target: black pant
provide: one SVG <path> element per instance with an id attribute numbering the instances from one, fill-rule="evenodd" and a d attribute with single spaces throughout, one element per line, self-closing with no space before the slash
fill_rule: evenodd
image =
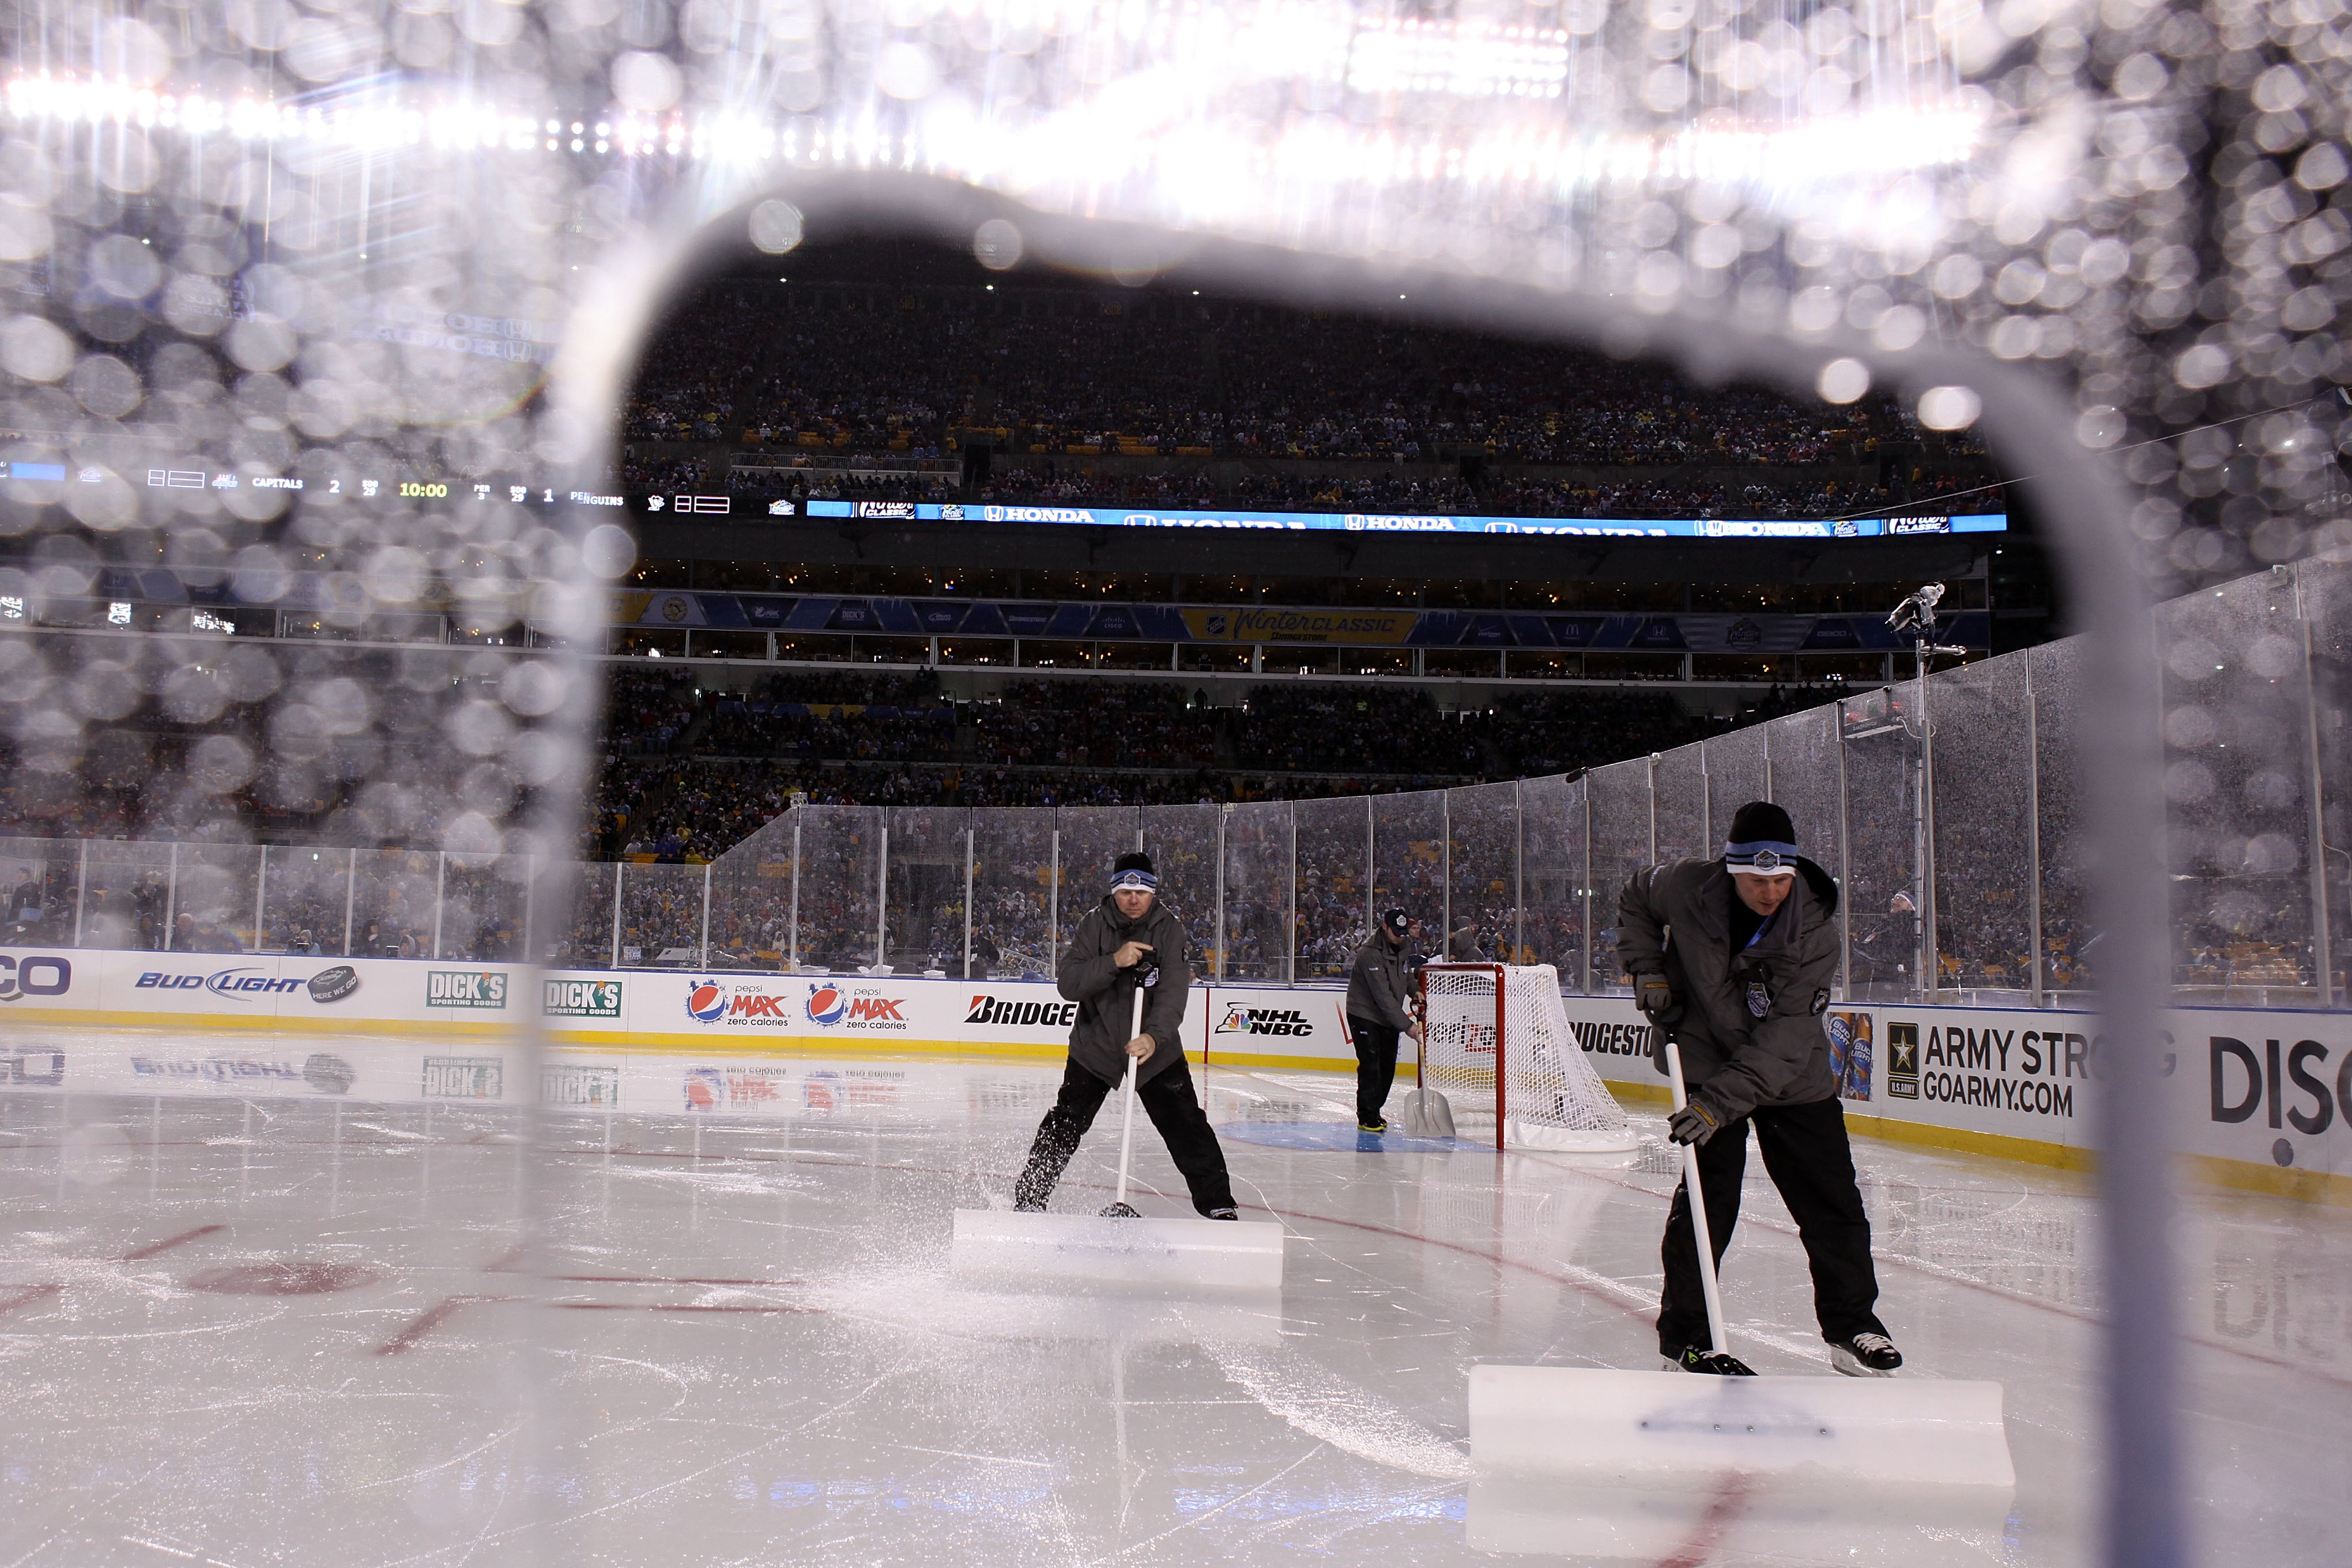
<path id="1" fill-rule="evenodd" d="M 1722 1128 L 1697 1150 L 1710 1235 L 1718 1268 L 1738 1220 L 1746 1161 L 1748 1125 L 1752 1120 L 1767 1171 L 1798 1226 L 1812 1277 L 1817 1320 L 1825 1339 L 1836 1342 L 1861 1332 L 1887 1332 L 1873 1310 L 1877 1295 L 1868 1223 L 1857 1184 L 1841 1102 L 1832 1098 L 1804 1105 L 1762 1108 Z M 1664 1280 L 1658 1327 L 1662 1353 L 1710 1344 L 1685 1184 L 1675 1191 L 1662 1247 Z"/>
<path id="2" fill-rule="evenodd" d="M 1383 1107 L 1394 1082 L 1401 1031 L 1349 1014 L 1348 1023 L 1358 1063 L 1357 1107 L 1360 1125 L 1383 1125 Z"/>
<path id="3" fill-rule="evenodd" d="M 1195 1096 L 1187 1064 L 1181 1058 L 1171 1067 L 1139 1082 L 1138 1098 L 1188 1184 L 1194 1207 L 1201 1215 L 1236 1206 L 1221 1146 Z M 1039 1125 L 1026 1165 L 1015 1186 L 1016 1204 L 1044 1205 L 1113 1089 L 1074 1060 L 1068 1062 L 1057 1099 Z"/>

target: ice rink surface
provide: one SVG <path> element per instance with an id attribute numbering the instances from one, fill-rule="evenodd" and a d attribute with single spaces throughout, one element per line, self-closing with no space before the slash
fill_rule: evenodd
<path id="1" fill-rule="evenodd" d="M 1003 1205 L 1058 1064 L 629 1057 L 620 1110 L 517 1110 L 523 1084 L 487 1100 L 372 1101 L 317 1082 L 190 1081 L 156 1095 L 22 1085 L 0 1096 L 8 1232 L 0 1250 L 8 1568 L 276 1564 L 1021 1564 L 1496 1561 L 1493 1545 L 1572 1561 L 2077 1564 L 2093 1555 L 2098 1293 L 2095 1205 L 2081 1176 L 1858 1140 L 1887 1320 L 1916 1375 L 2000 1381 L 2020 1486 L 2002 1510 L 1955 1520 L 1912 1498 L 1858 1494 L 1792 1531 L 1759 1499 L 1715 1496 L 1633 1557 L 1614 1555 L 1587 1499 L 1474 1478 L 1464 1424 L 1466 1369 L 1479 1363 L 1650 1368 L 1659 1233 L 1675 1165 L 1662 1144 L 1614 1163 L 1461 1147 L 1399 1149 L 1352 1135 L 1351 1080 L 1324 1074 L 1213 1069 L 1208 1098 L 1248 1214 L 1287 1227 L 1281 1296 L 1220 1300 L 987 1289 L 948 1273 L 951 1211 Z M 2195 1519 L 2206 1563 L 2340 1563 L 2342 1504 L 2352 1487 L 2352 1215 L 2253 1196 L 2197 1196 L 2180 1237 Z M 1746 1215 L 1726 1268 L 1735 1350 L 1763 1373 L 1829 1373 L 1794 1233 L 1752 1159 Z M 1089 1213 L 1108 1199 L 1117 1121 L 1103 1118 L 1054 1205 Z M 1139 1126 L 1141 1208 L 1183 1215 L 1181 1184 L 1147 1126 Z M 72 1036 L 63 1046 L 81 1060 L 156 1048 L 153 1041 Z M 352 1061 L 418 1046 L 338 1038 Z"/>

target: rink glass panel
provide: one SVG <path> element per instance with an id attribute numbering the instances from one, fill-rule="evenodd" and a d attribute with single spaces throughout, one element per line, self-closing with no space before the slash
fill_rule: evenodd
<path id="1" fill-rule="evenodd" d="M 1345 980 L 1356 952 L 1370 932 L 1371 813 L 1366 797 L 1336 797 L 1294 803 L 1293 816 L 1297 859 L 1297 979 L 1303 983 Z"/>
<path id="2" fill-rule="evenodd" d="M 1419 927 L 1410 942 L 1413 952 L 1429 956 L 1442 952 L 1446 897 L 1444 876 L 1446 810 L 1444 792 L 1413 792 L 1372 796 L 1373 868 L 1372 911 L 1375 917 L 1392 909 L 1403 909 Z"/>
<path id="3" fill-rule="evenodd" d="M 2080 771 L 2072 737 L 2080 732 L 2080 645 L 2069 640 L 2035 647 L 2025 651 L 2033 723 L 2036 798 L 2034 823 L 2038 842 L 2042 982 L 2046 1003 L 2078 1005 L 2087 1001 L 2093 981 L 2088 947 L 2095 932 L 2088 909 L 2089 843 L 2081 808 Z"/>
<path id="4" fill-rule="evenodd" d="M 1756 723 L 1706 741 L 1703 749 L 1707 811 L 1701 854 L 1712 858 L 1729 838 L 1730 826 L 1740 806 L 1749 802 L 1770 800 L 1765 743 L 1765 726 Z"/>
<path id="5" fill-rule="evenodd" d="M 1850 902 L 1849 984 L 1859 999 L 1891 1000 L 1916 995 L 1921 988 L 1923 920 L 1920 905 L 1926 849 L 1921 812 L 1922 753 L 1916 686 L 1908 683 L 1845 700 L 1840 707 L 1845 786 L 1846 898 Z"/>
<path id="6" fill-rule="evenodd" d="M 1837 741 L 1840 709 L 1833 705 L 1786 716 L 1762 726 L 1771 790 L 1766 797 L 1789 813 L 1801 852 L 1845 885 L 1845 858 L 1841 807 L 1840 760 Z M 1850 895 L 1841 900 L 1841 933 L 1844 931 L 1852 909 Z M 1845 982 L 1841 963 L 1841 994 Z"/>
<path id="7" fill-rule="evenodd" d="M 709 935 L 704 964 L 718 967 L 783 969 L 792 963 L 795 880 L 796 814 L 787 812 L 755 831 L 711 863 Z"/>
<path id="8" fill-rule="evenodd" d="M 898 974 L 932 973 L 966 978 L 964 916 L 967 861 L 966 829 L 971 813 L 960 808 L 892 807 L 886 812 L 888 838 L 886 915 L 887 961 Z"/>
<path id="9" fill-rule="evenodd" d="M 706 866 L 627 863 L 621 867 L 619 968 L 700 967 L 703 914 L 708 887 Z"/>
<path id="10" fill-rule="evenodd" d="M 530 857 L 448 854 L 443 872 L 444 898 L 435 957 L 479 962 L 510 962 L 522 960 L 533 863 Z M 272 851 L 267 872 L 274 880 L 282 851 Z"/>
<path id="11" fill-rule="evenodd" d="M 11 942 L 25 945 L 73 946 L 77 914 L 80 902 L 79 886 L 82 867 L 82 845 L 78 841 L 26 837 L 0 837 L 0 927 Z"/>
<path id="12" fill-rule="evenodd" d="M 179 847 L 170 844 L 98 841 L 89 843 L 87 859 L 79 878 L 82 887 L 79 945 L 92 948 L 159 952 L 164 946 L 165 918 Z"/>
<path id="13" fill-rule="evenodd" d="M 2025 993 L 2031 989 L 2033 942 L 2032 922 L 2033 877 L 2032 764 L 2025 656 L 2014 654 L 1937 673 L 1927 681 L 1926 717 L 1932 752 L 1935 895 L 1939 989 Z"/>
<path id="14" fill-rule="evenodd" d="M 1518 929 L 1519 833 L 1517 784 L 1508 782 L 1447 791 L 1447 919 L 1449 926 L 1445 944 L 1430 943 L 1432 950 L 1463 961 L 1517 962 Z M 1457 956 L 1451 946 L 1454 935 L 1466 926 L 1474 951 Z"/>
<path id="15" fill-rule="evenodd" d="M 167 897 L 171 911 L 166 944 L 168 951 L 201 952 L 252 952 L 256 947 L 261 851 L 257 845 L 182 844 L 178 852 Z M 413 905 L 419 931 L 429 934 L 435 913 L 435 889 L 428 884 Z"/>
<path id="16" fill-rule="evenodd" d="M 971 815 L 973 868 L 973 978 L 1052 978 L 1056 965 L 1052 926 L 1057 911 L 1052 886 L 1055 840 L 1053 810 L 1046 808 L 976 809 Z"/>
<path id="17" fill-rule="evenodd" d="M 1057 950 L 1066 947 L 1076 926 L 1108 893 L 1117 858 L 1139 848 L 1139 815 L 1137 806 L 1059 807 L 1053 812 L 1061 845 L 1061 929 L 1057 935 Z"/>
<path id="18" fill-rule="evenodd" d="M 1520 938 L 1526 963 L 1555 964 L 1565 991 L 1580 994 L 1588 985 L 1586 935 L 1590 907 L 1586 858 L 1584 782 L 1554 776 L 1524 781 L 1520 788 L 1522 907 L 1520 912 Z"/>
<path id="19" fill-rule="evenodd" d="M 2176 991 L 2184 1000 L 2308 1004 L 2316 983 L 2309 858 L 2313 841 L 2311 693 L 2292 573 L 2273 573 L 2167 604 L 2157 616 L 2163 669 L 2163 711 Z"/>
<path id="20" fill-rule="evenodd" d="M 620 865 L 612 863 L 586 863 L 576 867 L 564 917 L 551 923 L 546 963 L 556 968 L 603 969 L 613 967 L 616 962 L 617 931 L 616 918 Z"/>
<path id="21" fill-rule="evenodd" d="M 1657 755 L 1653 763 L 1653 784 L 1655 794 L 1655 863 L 1664 865 L 1685 859 L 1712 858 L 1718 847 L 1710 845 L 1707 830 L 1707 782 L 1703 746 L 1694 742 Z"/>
<path id="22" fill-rule="evenodd" d="M 262 949 L 310 954 L 346 956 L 354 907 L 355 852 L 343 848 L 273 846 L 264 849 Z"/>
<path id="23" fill-rule="evenodd" d="M 1217 894 L 1220 808 L 1212 803 L 1183 805 L 1147 805 L 1141 808 L 1143 847 L 1155 864 L 1160 903 L 1174 913 L 1186 931 L 1195 979 L 1209 978 L 1211 956 L 1216 946 Z"/>
<path id="24" fill-rule="evenodd" d="M 879 885 L 884 823 L 882 807 L 813 805 L 798 808 L 791 815 L 801 821 L 796 942 L 801 965 L 821 972 L 853 973 L 878 963 L 880 939 Z"/>
<path id="25" fill-rule="evenodd" d="M 441 868 L 438 855 L 421 851 L 378 850 L 360 852 L 354 869 L 353 921 L 351 955 L 369 957 L 429 957 Z"/>
<path id="26" fill-rule="evenodd" d="M 1650 763 L 1636 759 L 1588 772 L 1584 779 L 1591 805 L 1591 934 L 1588 992 L 1594 994 L 1622 994 L 1627 990 L 1616 948 L 1619 901 L 1626 884 L 1636 870 L 1652 864 Z"/>
<path id="27" fill-rule="evenodd" d="M 1293 912 L 1292 818 L 1289 802 L 1243 803 L 1229 807 L 1225 819 L 1223 895 L 1224 922 L 1223 979 L 1287 984 L 1291 981 Z"/>

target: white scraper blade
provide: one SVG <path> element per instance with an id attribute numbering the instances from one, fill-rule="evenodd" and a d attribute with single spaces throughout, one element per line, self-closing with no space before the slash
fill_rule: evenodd
<path id="1" fill-rule="evenodd" d="M 960 1275 L 1008 1277 L 1219 1292 L 1279 1290 L 1282 1281 L 1285 1230 L 1278 1224 L 1182 1218 L 1119 1218 L 1035 1212 L 958 1210 L 950 1261 Z"/>
<path id="2" fill-rule="evenodd" d="M 1997 1383 L 1817 1376 L 1728 1377 L 1675 1373 L 1481 1365 L 1472 1369 L 1468 1405 L 1473 1468 L 1480 1471 L 1539 1471 L 1588 1480 L 1645 1485 L 1683 1476 L 1806 1474 L 1916 1486 L 2014 1487 L 2015 1478 L 2002 1420 L 2002 1388 Z"/>

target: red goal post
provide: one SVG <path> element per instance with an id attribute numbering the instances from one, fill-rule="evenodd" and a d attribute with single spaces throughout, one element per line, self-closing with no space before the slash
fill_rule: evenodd
<path id="1" fill-rule="evenodd" d="M 1458 1129 L 1465 1138 L 1487 1132 L 1497 1150 L 1512 1147 L 1565 1152 L 1622 1152 L 1639 1145 L 1629 1121 L 1569 1029 L 1554 966 L 1431 963 L 1419 971 L 1417 989 L 1424 1027 L 1418 1066 L 1423 1085 L 1447 1096 Z"/>

